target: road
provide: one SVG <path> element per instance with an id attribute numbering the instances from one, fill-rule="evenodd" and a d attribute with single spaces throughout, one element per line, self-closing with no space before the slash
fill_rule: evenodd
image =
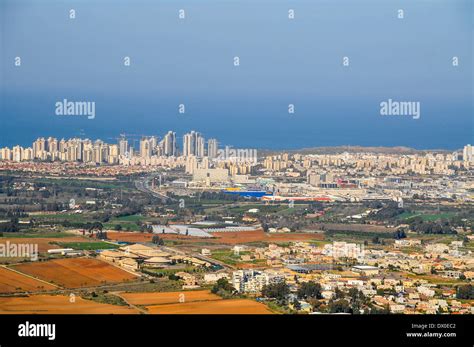
<path id="1" fill-rule="evenodd" d="M 155 177 L 159 176 L 159 174 L 153 174 L 137 180 L 134 181 L 136 189 L 145 193 L 151 194 L 154 197 L 161 199 L 164 203 L 168 201 L 169 200 L 175 201 L 176 199 L 171 198 L 166 195 L 159 192 L 151 188 L 150 183 Z"/>

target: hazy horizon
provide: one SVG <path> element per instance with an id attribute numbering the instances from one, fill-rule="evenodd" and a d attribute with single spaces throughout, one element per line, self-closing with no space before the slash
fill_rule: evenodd
<path id="1" fill-rule="evenodd" d="M 124 1 L 70 1 L 0 0 L 0 19 L 2 23 L 0 89 L 1 95 L 0 146 L 29 145 L 38 137 L 72 137 L 80 135 L 109 142 L 121 133 L 145 135 L 162 135 L 170 129 L 182 134 L 191 130 L 201 131 L 206 138 L 216 138 L 223 144 L 264 149 L 347 146 L 403 146 L 418 149 L 458 149 L 474 141 L 473 72 L 472 68 L 473 6 L 469 0 L 419 2 L 362 0 L 356 3 L 347 0 L 333 1 L 228 1 L 206 0 L 199 3 L 187 0 L 177 4 L 169 0 L 128 2 Z M 96 102 L 96 118 L 56 116 L 54 104 L 62 99 Z M 418 120 L 408 116 L 380 116 L 380 103 L 389 99 L 421 103 L 421 116 Z M 186 20 L 178 19 L 178 9 L 186 9 Z M 178 114 L 178 104 L 185 104 L 186 114 Z M 288 20 L 288 9 L 295 9 L 295 19 Z M 342 66 L 343 56 L 350 57 L 350 66 Z M 397 9 L 404 9 L 404 19 L 397 19 Z M 288 114 L 288 104 L 295 104 L 295 114 Z M 69 19 L 70 8 L 76 9 L 76 19 Z M 122 65 L 125 56 L 130 56 L 131 66 Z M 233 66 L 234 56 L 240 57 L 240 67 Z M 14 59 L 21 56 L 21 67 L 14 66 Z M 459 66 L 452 66 L 453 56 L 459 57 Z"/>

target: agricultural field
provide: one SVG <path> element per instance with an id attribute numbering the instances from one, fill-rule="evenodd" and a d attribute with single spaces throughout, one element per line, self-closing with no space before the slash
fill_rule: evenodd
<path id="1" fill-rule="evenodd" d="M 106 284 L 123 282 L 136 280 L 134 279 L 138 278 L 130 273 L 97 259 L 85 258 L 69 258 L 65 259 L 58 259 L 41 262 L 34 262 L 14 265 L 13 268 L 21 272 L 58 285 L 68 288 L 73 288 L 99 286 Z"/>
<path id="2" fill-rule="evenodd" d="M 324 236 L 322 234 L 310 233 L 266 233 L 262 230 L 256 230 L 254 231 L 230 232 L 216 232 L 211 234 L 217 238 L 217 239 L 210 240 L 215 243 L 226 244 L 242 244 L 256 242 L 262 242 L 273 243 L 280 242 L 322 240 Z"/>
<path id="3" fill-rule="evenodd" d="M 0 293 L 34 292 L 39 291 L 54 290 L 56 287 L 38 280 L 18 273 L 5 267 L 0 267 Z"/>
<path id="4" fill-rule="evenodd" d="M 71 248 L 75 250 L 93 250 L 114 249 L 118 248 L 121 246 L 105 242 L 94 242 L 90 241 L 92 242 L 59 242 L 58 245 L 62 248 Z"/>
<path id="5" fill-rule="evenodd" d="M 273 312 L 268 309 L 264 304 L 248 299 L 230 299 L 226 300 L 221 300 L 203 301 L 193 302 L 189 302 L 173 304 L 154 305 L 146 307 L 149 313 L 154 314 L 272 314 Z"/>
<path id="6" fill-rule="evenodd" d="M 222 298 L 214 294 L 207 290 L 198 290 L 198 291 L 164 292 L 155 292 L 157 293 L 149 292 L 121 293 L 120 296 L 129 303 L 133 305 L 155 305 L 170 304 L 179 303 L 181 298 L 185 302 L 207 301 L 220 300 Z"/>
<path id="7" fill-rule="evenodd" d="M 144 306 L 150 314 L 269 314 L 273 313 L 264 304 L 248 299 L 223 299 L 207 290 L 200 290 L 196 291 L 180 291 L 172 292 L 150 293 L 143 292 L 139 293 L 121 293 L 120 296 L 126 300 L 129 304 Z"/>
<path id="8" fill-rule="evenodd" d="M 404 212 L 398 216 L 398 218 L 407 222 L 410 222 L 410 220 L 416 217 L 420 218 L 424 221 L 434 221 L 444 219 L 449 219 L 457 215 L 456 214 L 455 212 L 447 212 L 433 213 L 411 212 Z"/>
<path id="9" fill-rule="evenodd" d="M 212 251 L 212 255 L 210 257 L 217 260 L 227 264 L 235 266 L 236 268 L 243 269 L 256 268 L 261 267 L 266 265 L 266 260 L 263 259 L 259 260 L 242 261 L 240 256 L 249 255 L 252 253 L 243 251 L 236 255 L 231 249 L 217 249 Z"/>
<path id="10" fill-rule="evenodd" d="M 129 242 L 133 243 L 138 242 L 151 242 L 153 236 L 154 235 L 150 233 L 132 232 L 124 232 L 112 231 L 108 231 L 107 233 L 107 237 L 111 240 L 119 241 L 124 242 Z M 160 237 L 165 238 L 166 235 L 160 235 Z"/>
<path id="11" fill-rule="evenodd" d="M 111 305 L 83 299 L 77 296 L 72 300 L 69 296 L 61 295 L 33 295 L 24 297 L 0 297 L 0 314 L 138 314 L 139 312 L 132 308 L 125 306 Z"/>
<path id="12" fill-rule="evenodd" d="M 10 233 L 4 232 L 3 235 L 4 236 L 0 238 L 0 240 L 11 238 L 16 238 L 14 239 L 23 238 L 55 238 L 53 239 L 60 238 L 66 238 L 75 237 L 75 234 L 70 233 L 66 232 L 34 232 L 28 233 L 18 232 Z"/>
<path id="13" fill-rule="evenodd" d="M 274 243 L 296 241 L 321 241 L 325 237 L 321 234 L 315 233 L 266 233 L 262 230 L 255 230 L 251 231 L 229 232 L 216 232 L 212 233 L 213 238 L 204 238 L 173 234 L 159 234 L 159 237 L 167 241 L 179 241 L 183 243 L 194 244 L 200 243 L 209 244 L 226 244 L 231 245 L 258 242 Z M 118 241 L 129 242 L 151 242 L 152 238 L 154 234 L 148 233 L 120 232 L 108 232 L 107 235 L 109 239 Z"/>
<path id="14" fill-rule="evenodd" d="M 43 253 L 50 249 L 53 249 L 64 248 L 58 244 L 67 238 L 67 242 L 82 243 L 87 242 L 87 239 L 79 236 L 70 235 L 70 236 L 62 238 L 50 237 L 0 237 L 0 244 L 5 244 L 8 242 L 11 244 L 29 244 L 38 245 L 38 252 Z"/>

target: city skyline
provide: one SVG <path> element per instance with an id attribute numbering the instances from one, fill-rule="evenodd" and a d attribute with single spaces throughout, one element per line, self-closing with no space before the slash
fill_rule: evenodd
<path id="1" fill-rule="evenodd" d="M 138 135 L 121 133 L 119 137 L 115 138 L 116 143 L 110 143 L 99 138 L 93 139 L 78 136 L 67 139 L 62 137 L 59 141 L 57 137 L 49 136 L 38 137 L 30 147 L 17 144 L 13 146 L 0 146 L 0 160 L 8 158 L 13 159 L 20 156 L 16 161 L 40 159 L 35 153 L 45 151 L 45 153 L 64 152 L 64 147 L 71 142 L 81 142 L 81 149 L 84 143 L 89 144 L 91 148 L 101 143 L 109 148 L 117 158 L 120 156 L 130 157 L 134 155 L 145 158 L 153 156 L 163 157 L 176 156 L 195 156 L 199 158 L 205 157 L 216 158 L 219 150 L 219 146 L 220 142 L 215 138 L 210 138 L 206 140 L 202 133 L 192 130 L 184 134 L 180 137 L 176 137 L 176 132 L 170 130 L 161 138 L 156 135 Z M 469 154 L 473 152 L 471 144 L 466 145 L 452 152 L 454 156 L 458 153 L 463 153 L 460 155 L 466 157 L 466 147 Z M 447 149 L 426 149 L 427 152 L 434 152 L 438 151 L 449 152 Z M 319 147 L 309 147 L 307 148 L 300 148 L 299 150 L 317 149 Z M 353 146 L 351 147 L 365 149 L 364 146 Z M 178 139 L 182 139 L 182 146 L 179 146 Z M 226 149 L 234 147 L 231 145 L 225 145 Z M 394 149 L 406 147 L 397 145 Z M 374 147 L 365 147 L 369 150 L 374 150 Z M 376 148 L 386 148 L 381 145 Z M 336 146 L 333 148 L 343 147 L 345 146 Z M 53 161 L 59 159 L 53 157 Z M 330 147 L 320 147 L 323 148 L 332 148 Z M 279 151 L 285 151 L 284 148 Z M 14 154 L 16 149 L 17 155 Z M 137 135 L 140 139 L 136 139 Z M 94 161 L 90 159 L 86 161 Z M 112 163 L 116 163 L 115 159 Z"/>

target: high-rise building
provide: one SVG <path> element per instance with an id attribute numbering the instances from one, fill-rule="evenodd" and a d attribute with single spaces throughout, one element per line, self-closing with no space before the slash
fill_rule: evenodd
<path id="1" fill-rule="evenodd" d="M 196 139 L 196 156 L 201 158 L 205 156 L 205 140 L 203 136 L 198 135 Z"/>
<path id="2" fill-rule="evenodd" d="M 205 144 L 205 140 L 199 132 L 192 131 L 183 136 L 183 155 L 186 156 L 191 156 L 191 155 L 199 157 L 203 157 L 204 155 Z"/>
<path id="3" fill-rule="evenodd" d="M 474 147 L 469 144 L 465 146 L 464 145 L 463 154 L 463 161 L 472 162 L 474 162 Z"/>
<path id="4" fill-rule="evenodd" d="M 108 155 L 107 162 L 110 164 L 115 164 L 118 162 L 119 152 L 119 146 L 114 144 L 115 145 L 109 145 L 108 148 Z"/>
<path id="5" fill-rule="evenodd" d="M 34 158 L 44 160 L 46 157 L 46 142 L 44 138 L 39 138 L 34 142 L 33 143 L 33 150 Z"/>
<path id="6" fill-rule="evenodd" d="M 140 142 L 140 157 L 145 158 L 150 158 L 152 154 L 152 143 L 149 138 L 143 137 Z"/>
<path id="7" fill-rule="evenodd" d="M 207 156 L 212 159 L 212 158 L 216 158 L 218 153 L 218 144 L 217 139 L 209 139 L 208 142 L 207 152 Z"/>
<path id="8" fill-rule="evenodd" d="M 103 162 L 104 162 L 104 158 L 103 154 L 104 154 L 102 146 L 103 145 L 102 141 L 98 140 L 94 142 L 92 156 L 92 161 L 99 164 Z"/>
<path id="9" fill-rule="evenodd" d="M 22 147 L 17 145 L 18 146 L 13 147 L 12 152 L 12 157 L 13 161 L 19 162 L 23 160 L 23 149 Z"/>
<path id="10" fill-rule="evenodd" d="M 119 141 L 119 155 L 125 156 L 127 154 L 128 150 L 128 141 L 125 137 L 121 137 Z"/>
<path id="11" fill-rule="evenodd" d="M 186 157 L 190 156 L 195 154 L 195 139 L 194 141 L 195 134 L 194 136 L 195 132 L 193 131 L 190 133 L 184 134 L 183 139 L 183 155 Z"/>
<path id="12" fill-rule="evenodd" d="M 158 137 L 154 136 L 150 136 L 152 137 L 149 137 L 149 141 L 152 152 L 152 154 L 156 154 L 156 148 L 158 144 L 159 140 Z"/>
<path id="13" fill-rule="evenodd" d="M 163 140 L 163 147 L 164 155 L 169 156 L 176 156 L 177 154 L 177 148 L 176 133 L 171 131 L 169 131 L 165 136 Z"/>

